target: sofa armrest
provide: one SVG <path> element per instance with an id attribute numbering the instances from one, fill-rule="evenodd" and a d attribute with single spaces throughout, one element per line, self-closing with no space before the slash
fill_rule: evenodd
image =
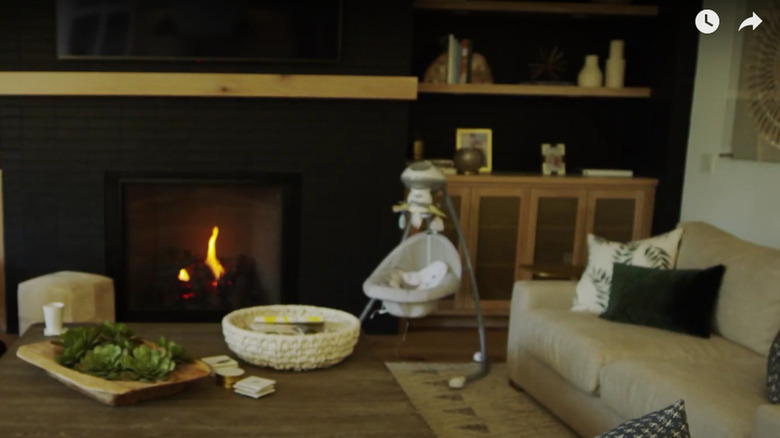
<path id="1" fill-rule="evenodd" d="M 751 438 L 776 438 L 780 429 L 780 404 L 766 404 L 758 407 L 751 431 Z"/>
<path id="2" fill-rule="evenodd" d="M 561 280 L 530 280 L 528 281 L 517 281 L 514 286 L 511 305 L 513 314 L 517 311 L 532 309 L 571 310 L 576 293 L 576 289 L 577 281 Z"/>

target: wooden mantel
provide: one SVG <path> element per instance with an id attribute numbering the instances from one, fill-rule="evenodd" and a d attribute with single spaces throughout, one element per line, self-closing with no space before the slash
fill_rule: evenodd
<path id="1" fill-rule="evenodd" d="M 17 72 L 0 72 L 0 96 L 158 96 L 181 97 L 244 97 L 353 99 L 412 100 L 417 99 L 417 78 L 410 76 L 305 75 L 293 74 L 176 73 L 122 72 L 64 72 L 21 71 Z"/>

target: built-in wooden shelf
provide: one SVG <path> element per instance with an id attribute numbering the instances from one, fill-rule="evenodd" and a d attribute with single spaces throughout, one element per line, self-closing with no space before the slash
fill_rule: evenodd
<path id="1" fill-rule="evenodd" d="M 576 97 L 611 98 L 650 98 L 652 89 L 645 87 L 629 87 L 617 89 L 602 87 L 597 88 L 581 87 L 573 85 L 496 84 L 454 84 L 432 83 L 419 83 L 418 88 L 418 93 L 429 94 L 491 95 L 543 96 Z"/>
<path id="2" fill-rule="evenodd" d="M 456 0 L 415 0 L 414 4 L 416 9 L 424 10 L 495 12 L 563 14 L 578 15 L 604 15 L 650 17 L 658 16 L 659 11 L 658 6 L 650 5 L 610 4 L 588 3 L 546 2 L 506 1 Z"/>
<path id="3" fill-rule="evenodd" d="M 494 173 L 490 174 L 468 175 L 446 175 L 449 183 L 466 183 L 473 188 L 482 185 L 493 185 L 497 183 L 507 183 L 517 185 L 532 185 L 536 188 L 582 185 L 589 188 L 612 187 L 616 186 L 628 188 L 639 186 L 657 186 L 657 180 L 653 178 L 635 177 L 591 177 L 573 174 L 569 174 L 562 176 L 547 176 L 537 173 Z"/>
<path id="4" fill-rule="evenodd" d="M 415 100 L 417 96 L 417 78 L 409 76 L 304 75 L 207 73 L 95 72 L 0 72 L 0 95 L 91 96 L 158 96 L 181 97 L 250 97 L 289 98 L 364 99 L 393 100 Z"/>

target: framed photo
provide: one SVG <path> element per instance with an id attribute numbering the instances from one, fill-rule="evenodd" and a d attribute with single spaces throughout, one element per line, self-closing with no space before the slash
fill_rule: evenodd
<path id="1" fill-rule="evenodd" d="M 544 175 L 566 175 L 565 158 L 565 144 L 559 143 L 554 146 L 548 143 L 542 144 L 541 150 L 543 158 L 542 170 Z"/>
<path id="2" fill-rule="evenodd" d="M 458 128 L 456 131 L 456 150 L 463 148 L 476 148 L 481 150 L 483 154 L 483 162 L 478 173 L 492 173 L 492 129 L 474 128 Z"/>

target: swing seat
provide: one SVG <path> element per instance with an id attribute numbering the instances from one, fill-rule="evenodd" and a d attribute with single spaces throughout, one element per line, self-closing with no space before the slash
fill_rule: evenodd
<path id="1" fill-rule="evenodd" d="M 462 268 L 458 251 L 452 243 L 444 236 L 439 234 L 419 233 L 402 241 L 376 268 L 363 285 L 364 293 L 370 298 L 383 301 L 384 308 L 393 316 L 404 318 L 418 318 L 426 316 L 435 309 L 439 300 L 456 292 L 461 284 Z M 435 261 L 443 261 L 449 269 L 441 282 L 435 287 L 427 289 L 403 289 L 391 287 L 388 283 L 388 279 L 394 270 L 409 271 L 420 271 Z"/>

